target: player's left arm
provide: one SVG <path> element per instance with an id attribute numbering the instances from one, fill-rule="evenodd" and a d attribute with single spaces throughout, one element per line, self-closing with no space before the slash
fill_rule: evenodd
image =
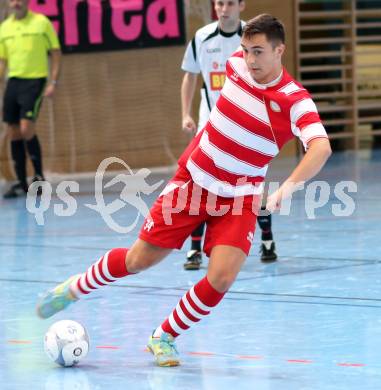
<path id="1" fill-rule="evenodd" d="M 0 58 L 0 82 L 2 82 L 4 80 L 5 76 L 5 72 L 7 64 L 7 63 L 6 59 L 2 58 Z"/>
<path id="2" fill-rule="evenodd" d="M 270 211 L 273 211 L 280 208 L 282 200 L 289 198 L 296 189 L 319 173 L 332 153 L 330 143 L 327 137 L 313 138 L 308 144 L 307 150 L 304 156 L 288 178 L 283 183 L 280 188 L 268 197 L 266 208 Z"/>
<path id="3" fill-rule="evenodd" d="M 61 63 L 61 50 L 59 49 L 52 49 L 50 52 L 51 56 L 50 61 L 50 78 L 49 83 L 46 88 L 44 94 L 44 96 L 49 97 L 53 95 L 57 86 L 60 71 Z"/>
<path id="4" fill-rule="evenodd" d="M 314 138 L 308 143 L 308 147 L 306 152 L 304 156 L 287 180 L 286 179 L 285 183 L 289 182 L 294 183 L 300 182 L 304 182 L 309 180 L 319 173 L 332 153 L 330 145 L 328 138 Z"/>
<path id="5" fill-rule="evenodd" d="M 3 82 L 5 77 L 6 70 L 7 64 L 7 52 L 6 47 L 0 35 L 0 82 Z"/>
<path id="6" fill-rule="evenodd" d="M 52 96 L 56 89 L 58 81 L 60 71 L 61 63 L 61 50 L 59 40 L 56 32 L 54 28 L 52 23 L 45 17 L 46 22 L 45 25 L 45 35 L 47 38 L 47 50 L 50 54 L 50 77 L 48 85 L 45 89 L 44 96 Z"/>

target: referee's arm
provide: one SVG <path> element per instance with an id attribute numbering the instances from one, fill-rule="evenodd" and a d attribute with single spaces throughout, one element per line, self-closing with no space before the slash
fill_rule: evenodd
<path id="1" fill-rule="evenodd" d="M 52 49 L 50 52 L 51 56 L 50 61 L 50 80 L 48 86 L 46 87 L 44 95 L 48 97 L 53 95 L 57 84 L 60 70 L 61 62 L 61 50 L 59 49 Z"/>
<path id="2" fill-rule="evenodd" d="M 4 58 L 0 58 L 0 81 L 2 82 L 4 80 L 6 67 L 7 66 L 7 62 Z"/>

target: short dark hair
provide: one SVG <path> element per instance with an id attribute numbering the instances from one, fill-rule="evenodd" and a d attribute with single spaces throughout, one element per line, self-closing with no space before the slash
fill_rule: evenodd
<path id="1" fill-rule="evenodd" d="M 243 29 L 243 37 L 247 38 L 251 38 L 254 34 L 264 34 L 269 42 L 271 42 L 274 47 L 281 43 L 285 44 L 285 32 L 283 23 L 279 20 L 273 16 L 269 14 L 261 14 L 248 21 Z"/>

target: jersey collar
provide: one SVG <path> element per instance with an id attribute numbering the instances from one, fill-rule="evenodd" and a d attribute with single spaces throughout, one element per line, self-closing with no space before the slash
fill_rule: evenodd
<path id="1" fill-rule="evenodd" d="M 261 89 L 266 89 L 272 87 L 273 87 L 278 84 L 282 80 L 284 73 L 284 69 L 282 68 L 280 75 L 270 82 L 265 84 L 263 84 L 257 83 L 253 78 L 253 84 L 256 88 Z"/>
<path id="2" fill-rule="evenodd" d="M 239 26 L 237 30 L 232 32 L 224 32 L 217 24 L 217 29 L 218 33 L 222 35 L 223 37 L 227 37 L 228 38 L 234 36 L 235 34 L 239 34 L 237 35 L 242 36 L 242 24 L 240 20 L 239 25 Z"/>

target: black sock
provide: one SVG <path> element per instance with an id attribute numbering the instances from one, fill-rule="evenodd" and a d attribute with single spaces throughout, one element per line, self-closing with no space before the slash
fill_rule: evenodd
<path id="1" fill-rule="evenodd" d="M 37 175 L 43 177 L 42 168 L 42 162 L 41 149 L 39 141 L 36 135 L 31 139 L 27 141 L 26 140 L 26 144 L 29 156 L 31 160 L 35 171 L 35 175 Z"/>
<path id="2" fill-rule="evenodd" d="M 18 180 L 27 189 L 26 174 L 26 156 L 24 140 L 12 140 L 11 143 L 11 154 L 14 165 L 15 172 Z"/>
<path id="3" fill-rule="evenodd" d="M 192 239 L 191 250 L 196 250 L 200 252 L 201 252 L 201 242 L 204 230 L 204 223 L 202 223 L 191 233 Z"/>
<path id="4" fill-rule="evenodd" d="M 267 215 L 258 215 L 257 219 L 260 227 L 262 231 L 262 235 L 261 237 L 262 241 L 268 241 L 273 240 L 273 236 L 271 228 L 271 214 Z M 261 210 L 265 210 L 265 207 L 261 207 Z"/>

